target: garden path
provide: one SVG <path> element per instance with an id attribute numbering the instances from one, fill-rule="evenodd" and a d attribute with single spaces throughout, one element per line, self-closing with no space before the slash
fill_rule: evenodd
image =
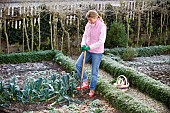
<path id="1" fill-rule="evenodd" d="M 159 113 L 170 113 L 170 109 L 168 109 L 165 105 L 158 101 L 141 92 L 137 89 L 133 87 L 130 87 L 128 91 L 126 92 L 124 93 L 126 93 L 130 96 L 139 101 L 142 103 L 144 103 L 148 106 L 154 109 Z M 168 55 L 162 55 L 160 56 L 156 56 L 144 58 L 137 57 L 136 60 L 146 62 L 147 62 L 149 63 L 147 64 L 152 64 L 150 63 L 149 62 L 153 62 L 153 61 L 157 60 L 156 65 L 157 63 L 157 68 L 160 68 L 162 65 L 163 67 L 162 62 L 167 63 L 168 61 L 168 64 L 163 65 L 169 69 L 170 68 L 169 64 L 168 60 L 169 61 L 170 56 Z M 112 75 L 111 75 L 105 71 L 101 69 L 99 69 L 99 76 L 107 81 L 110 81 L 110 83 L 113 79 Z M 85 65 L 85 69 L 90 71 L 91 69 L 91 63 L 90 65 L 89 63 Z M 71 58 L 75 60 L 78 58 L 75 56 L 73 57 Z M 149 68 L 152 68 L 153 65 L 149 65 L 147 66 L 152 66 Z M 165 67 L 166 72 L 168 72 L 168 71 Z M 144 71 L 145 70 L 141 71 L 144 72 Z M 159 58 L 159 62 L 158 60 Z M 161 65 L 158 65 L 159 64 Z"/>
<path id="2" fill-rule="evenodd" d="M 133 87 L 130 87 L 128 91 L 126 92 L 124 93 L 126 93 L 130 96 L 139 101 L 142 103 L 144 103 L 148 106 L 154 109 L 159 113 L 170 113 L 170 110 L 164 105 L 160 102 L 152 98 L 147 95 L 146 95 L 143 93 L 142 93 L 137 89 Z M 99 75 L 101 78 L 107 80 L 105 81 L 110 81 L 110 83 L 113 79 L 112 75 L 111 75 L 105 71 L 101 69 L 99 69 Z M 91 70 L 91 64 L 86 64 L 86 66 L 85 66 L 87 70 Z"/>

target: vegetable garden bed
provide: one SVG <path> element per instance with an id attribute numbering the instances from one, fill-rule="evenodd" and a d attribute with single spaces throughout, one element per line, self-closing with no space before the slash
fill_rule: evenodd
<path id="1" fill-rule="evenodd" d="M 24 62 L 23 59 L 20 60 L 23 56 L 29 59 L 31 56 L 35 58 L 35 55 L 27 53 L 22 54 L 10 54 L 9 57 L 17 58 L 18 60 L 14 62 L 16 64 L 0 64 L 0 78 L 1 84 L 0 91 L 0 112 L 10 112 L 14 113 L 27 112 L 31 111 L 36 113 L 37 112 L 45 112 L 43 113 L 52 112 L 64 112 L 62 113 L 74 111 L 80 112 L 78 111 L 91 112 L 109 112 L 118 113 L 119 111 L 114 108 L 107 102 L 96 93 L 95 98 L 89 99 L 87 95 L 88 91 L 84 92 L 85 96 L 81 95 L 75 90 L 77 82 L 75 78 L 71 74 L 67 73 L 63 67 L 58 64 L 51 61 L 45 61 L 37 62 L 34 58 L 34 63 L 19 63 Z M 53 55 L 53 51 L 43 51 L 44 55 L 40 52 L 37 56 L 41 55 L 45 57 L 46 55 L 49 56 L 49 60 L 51 55 Z M 10 63 L 13 61 L 7 58 L 9 62 L 5 63 Z M 64 83 L 68 81 L 70 83 Z M 1 56 L 0 58 L 4 58 Z M 3 62 L 3 60 L 0 61 Z"/>
<path id="2" fill-rule="evenodd" d="M 135 58 L 131 61 L 126 61 L 125 60 L 124 65 L 131 67 L 133 67 L 138 71 L 144 73 L 153 78 L 156 80 L 157 80 L 169 86 L 170 88 L 170 75 L 169 77 L 170 73 L 170 55 L 160 55 L 160 56 L 144 57 L 137 57 Z"/>
<path id="3" fill-rule="evenodd" d="M 72 89 L 67 89 L 69 84 L 70 85 L 77 85 L 72 83 L 75 82 L 69 79 L 67 79 L 69 75 L 67 75 L 63 68 L 57 64 L 53 64 L 52 62 L 43 61 L 45 62 L 28 63 L 14 64 L 2 64 L 0 65 L 1 69 L 0 75 L 1 75 L 1 96 L 0 95 L 1 101 L 1 107 L 4 107 L 9 112 L 22 112 L 30 110 L 35 110 L 49 109 L 49 105 L 56 101 L 55 99 L 60 98 L 61 98 L 68 95 L 63 93 L 71 93 L 67 90 L 74 90 Z M 52 99 L 49 98 L 54 97 L 57 96 L 56 98 Z M 69 80 L 70 83 L 64 83 Z"/>
<path id="4" fill-rule="evenodd" d="M 121 110 L 122 112 L 131 113 L 138 113 L 142 112 L 149 113 L 154 113 L 156 112 L 154 109 L 150 108 L 144 104 L 140 102 L 135 100 L 134 98 L 130 96 L 125 93 L 121 92 L 121 91 L 114 88 L 107 82 L 99 78 L 99 81 L 97 85 L 97 92 L 101 92 L 98 94 L 102 95 L 102 97 L 106 98 L 111 104 L 111 105 L 117 109 Z M 71 72 L 75 71 L 75 61 L 74 61 L 70 58 L 65 56 L 59 51 L 41 51 L 43 52 L 38 52 L 34 54 L 30 53 L 15 54 L 1 55 L 0 54 L 0 59 L 1 63 L 12 63 L 14 60 L 14 63 L 18 63 L 25 62 L 26 60 L 34 62 L 38 61 L 43 58 L 39 58 L 40 56 L 47 60 L 49 60 L 53 59 L 53 61 L 57 62 L 60 66 L 66 70 L 66 71 L 71 73 Z M 111 63 L 115 64 L 110 60 L 106 60 L 105 63 L 102 63 L 102 66 L 110 66 L 105 69 L 109 69 L 109 67 L 113 67 L 109 64 Z M 165 91 L 163 93 L 160 99 L 165 98 L 163 99 L 168 99 Z M 69 99 L 68 96 L 65 96 L 64 99 L 68 100 Z M 122 66 L 118 64 L 118 67 L 116 68 L 122 68 Z M 24 59 L 19 58 L 19 56 L 24 56 Z M 168 101 L 166 100 L 162 101 L 165 102 L 167 105 Z M 104 59 L 101 61 L 105 60 L 106 57 L 104 55 Z M 63 83 L 65 79 L 63 77 Z M 63 100 L 63 97 L 59 99 Z M 64 76 L 68 77 L 67 74 Z M 44 79 L 42 80 L 49 81 L 45 79 Z M 8 59 L 7 61 L 5 58 L 5 57 Z M 110 71 L 115 71 L 111 69 Z M 118 72 L 119 74 L 119 71 L 115 72 L 117 73 Z M 114 111 L 116 112 L 115 108 Z M 17 60 L 15 60 L 16 57 Z M 147 78 L 148 77 L 144 78 L 147 79 Z M 40 106 L 42 106 L 41 103 Z M 47 86 L 50 87 L 52 86 Z M 100 95 L 95 95 L 98 96 Z M 12 57 L 13 59 L 11 59 Z M 65 85 L 64 87 L 66 87 Z M 36 105 L 35 103 L 34 105 Z M 126 73 L 126 70 L 125 71 Z M 58 82 L 57 83 L 58 85 Z M 168 95 L 168 92 L 167 93 Z"/>

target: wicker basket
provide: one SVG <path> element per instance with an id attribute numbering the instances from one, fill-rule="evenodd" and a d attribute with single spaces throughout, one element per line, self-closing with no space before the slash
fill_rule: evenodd
<path id="1" fill-rule="evenodd" d="M 129 84 L 127 78 L 123 75 L 121 75 L 117 77 L 117 79 L 116 83 L 113 84 L 118 88 L 116 89 L 121 89 L 123 91 L 127 91 L 129 88 Z"/>

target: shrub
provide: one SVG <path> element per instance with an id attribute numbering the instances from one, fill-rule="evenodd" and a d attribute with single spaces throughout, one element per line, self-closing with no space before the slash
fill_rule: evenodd
<path id="1" fill-rule="evenodd" d="M 158 55 L 165 54 L 169 54 L 170 52 L 170 45 L 165 46 L 161 45 L 159 46 L 153 46 L 140 48 L 136 48 L 136 50 L 138 53 L 139 58 L 141 56 L 147 56 L 145 57 L 149 56 Z"/>
<path id="2" fill-rule="evenodd" d="M 124 51 L 122 56 L 123 60 L 131 60 L 137 56 L 137 53 L 135 49 L 131 47 L 128 48 Z"/>
<path id="3" fill-rule="evenodd" d="M 108 35 L 106 41 L 106 47 L 117 47 L 117 46 L 121 47 L 125 47 L 127 43 L 128 39 L 127 41 L 127 37 L 125 27 L 123 24 L 124 23 L 117 22 L 113 22 L 113 24 L 111 26 L 110 30 L 108 31 Z"/>

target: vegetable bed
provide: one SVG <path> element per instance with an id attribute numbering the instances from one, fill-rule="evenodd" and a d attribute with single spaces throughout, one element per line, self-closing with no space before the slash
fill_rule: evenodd
<path id="1" fill-rule="evenodd" d="M 41 78 L 28 80 L 28 84 L 25 85 L 28 87 L 32 87 L 27 91 L 28 90 L 23 90 L 25 87 L 18 92 L 18 85 L 17 87 L 13 87 L 15 85 L 15 79 L 12 79 L 12 83 L 10 84 L 11 81 L 9 81 L 8 87 L 11 87 L 11 85 L 14 90 L 7 88 L 7 92 L 10 91 L 15 91 L 11 93 L 13 97 L 14 95 L 14 98 L 5 98 L 7 99 L 11 99 L 10 102 L 15 102 L 13 103 L 20 101 L 24 103 L 25 105 L 30 103 L 31 101 L 31 105 L 38 102 L 44 101 L 48 103 L 51 100 L 55 99 L 54 103 L 52 105 L 56 104 L 58 105 L 63 103 L 66 104 L 70 104 L 74 101 L 79 103 L 81 99 L 78 100 L 73 98 L 73 99 L 69 98 L 68 94 L 74 97 L 74 91 L 76 92 L 76 90 L 71 90 L 69 89 L 71 88 L 75 88 L 74 82 L 75 84 L 76 82 L 74 78 L 76 77 L 76 73 L 71 73 L 75 71 L 75 61 L 74 61 L 69 57 L 65 56 L 59 51 L 41 51 L 43 52 L 38 52 L 34 55 L 29 53 L 17 54 L 9 54 L 8 56 L 4 55 L 0 56 L 1 63 L 10 63 L 13 61 L 9 58 L 7 62 L 4 61 L 6 61 L 4 57 L 8 57 L 17 58 L 17 62 L 15 61 L 14 63 L 19 63 L 24 62 L 22 58 L 21 56 L 23 56 L 29 61 L 30 61 L 34 62 L 39 61 L 41 55 L 44 59 L 49 60 L 51 59 L 62 67 L 61 69 L 58 69 L 60 74 L 58 78 L 58 74 L 49 74 L 51 78 Z M 123 112 L 129 113 L 133 112 L 134 113 L 138 113 L 142 112 L 149 113 L 153 112 L 153 113 L 157 112 L 154 109 L 150 108 L 144 104 L 140 102 L 137 101 L 130 96 L 116 89 L 113 89 L 110 85 L 110 84 L 99 78 L 99 81 L 97 85 L 97 90 L 99 93 L 101 95 L 109 101 L 113 107 L 122 111 Z M 39 97 L 39 93 L 43 93 L 42 92 L 37 89 L 37 90 L 33 90 L 31 89 L 35 87 L 32 86 L 34 83 L 37 88 L 37 86 L 43 88 L 43 92 L 46 94 L 42 99 L 41 94 Z M 107 69 L 111 68 L 108 64 L 111 63 L 106 60 L 104 64 L 102 62 L 102 66 L 107 66 Z M 14 94 L 23 94 L 25 91 L 24 95 L 25 94 L 29 96 L 26 98 L 22 96 L 17 96 Z M 4 86 L 3 82 L 1 82 L 1 84 L 1 94 L 4 89 L 3 90 L 2 86 Z M 68 72 L 61 72 L 62 68 L 63 68 Z M 45 85 L 39 85 L 39 81 L 40 81 Z M 122 66 L 118 64 L 118 68 L 121 67 L 122 69 Z M 31 96 L 35 96 L 37 98 L 32 98 Z M 61 90 L 57 91 L 59 90 L 56 91 L 57 88 Z M 35 60 L 31 60 L 32 57 Z M 96 98 L 100 96 L 96 95 Z M 103 60 L 105 60 L 105 55 Z M 51 85 L 47 84 L 46 83 L 51 83 L 49 84 Z M 40 104 L 42 107 L 41 103 L 37 103 Z M 31 93 L 31 95 L 29 94 L 27 93 Z M 69 81 L 72 80 L 72 82 Z M 166 99 L 165 102 L 167 102 Z M 44 86 L 46 87 L 41 87 Z M 48 95 L 50 94 L 51 96 Z M 47 106 L 49 105 L 44 105 Z M 118 111 L 113 111 L 116 112 Z"/>
<path id="2" fill-rule="evenodd" d="M 133 67 L 138 71 L 144 73 L 153 78 L 156 80 L 157 80 L 169 86 L 170 88 L 170 75 L 169 77 L 170 73 L 170 55 L 160 55 L 160 56 L 144 57 L 137 57 L 135 58 L 131 61 L 126 61 L 125 60 L 124 65 L 131 67 Z"/>
<path id="3" fill-rule="evenodd" d="M 48 108 L 50 104 L 54 103 L 52 102 L 57 102 L 58 105 L 62 102 L 64 101 L 64 104 L 68 104 L 70 98 L 68 96 L 73 97 L 76 91 L 75 89 L 76 87 L 76 79 L 70 75 L 71 74 L 65 72 L 63 68 L 57 64 L 53 64 L 52 62 L 43 61 L 45 62 L 30 63 L 12 64 L 4 64 L 0 65 L 2 70 L 0 73 L 1 76 L 0 83 L 1 84 L 0 89 L 1 89 L 0 96 L 1 107 L 8 108 L 10 109 L 8 110 L 14 110 L 14 112 L 22 112 L 25 110 L 40 110 L 46 108 Z"/>
<path id="4" fill-rule="evenodd" d="M 80 95 L 75 88 L 77 84 L 77 77 L 75 73 L 70 74 L 66 72 L 64 68 L 57 63 L 51 61 L 47 61 L 35 62 L 40 60 L 37 56 L 40 55 L 46 59 L 46 55 L 50 58 L 46 60 L 50 60 L 51 57 L 54 57 L 53 51 L 44 51 L 32 56 L 34 63 L 26 62 L 28 63 L 20 63 L 25 62 L 22 58 L 23 56 L 29 58 L 26 60 L 31 61 L 30 56 L 31 58 L 32 53 L 14 54 L 9 54 L 9 57 L 15 58 L 19 59 L 14 62 L 9 58 L 5 63 L 10 63 L 8 64 L 0 64 L 0 112 L 10 112 L 15 113 L 27 111 L 27 112 L 31 111 L 36 112 L 64 112 L 78 111 L 93 112 L 109 112 L 118 113 L 119 111 L 114 108 L 107 102 L 97 94 L 96 94 L 94 98 L 90 99 L 87 97 L 88 90 L 82 93 L 85 95 Z M 0 61 L 4 63 L 5 60 L 1 55 L 2 60 Z M 37 57 L 37 61 L 36 58 Z"/>

